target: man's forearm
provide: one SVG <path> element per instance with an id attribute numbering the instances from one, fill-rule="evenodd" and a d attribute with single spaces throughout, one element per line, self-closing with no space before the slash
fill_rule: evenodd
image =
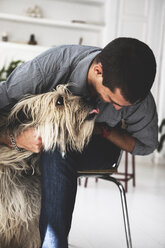
<path id="1" fill-rule="evenodd" d="M 107 139 L 122 149 L 129 152 L 132 152 L 135 146 L 135 138 L 134 138 L 124 131 L 119 129 L 113 128 L 112 128 L 107 137 Z"/>

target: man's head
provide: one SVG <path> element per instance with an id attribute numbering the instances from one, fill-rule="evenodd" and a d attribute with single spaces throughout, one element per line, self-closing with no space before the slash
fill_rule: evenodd
<path id="1" fill-rule="evenodd" d="M 122 37 L 124 38 L 118 38 L 109 43 L 97 56 L 95 60 L 95 64 L 102 66 L 102 84 L 108 88 L 112 94 L 112 100 L 113 98 L 113 94 L 115 95 L 117 91 L 124 98 L 125 102 L 123 105 L 127 105 L 134 104 L 144 99 L 148 94 L 153 84 L 156 72 L 156 63 L 154 55 L 151 49 L 144 43 L 136 39 Z M 120 104 L 122 108 L 122 104 Z"/>

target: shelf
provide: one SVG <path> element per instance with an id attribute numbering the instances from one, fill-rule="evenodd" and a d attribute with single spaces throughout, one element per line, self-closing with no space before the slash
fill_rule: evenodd
<path id="1" fill-rule="evenodd" d="M 76 21 L 77 22 L 67 21 L 60 21 L 51 19 L 41 18 L 36 18 L 24 16 L 9 14 L 4 13 L 0 13 L 0 20 L 4 20 L 16 22 L 31 23 L 40 25 L 53 26 L 65 28 L 78 29 L 87 30 L 98 31 L 102 31 L 104 24 L 94 24 L 82 22 L 83 23 Z"/>
<path id="2" fill-rule="evenodd" d="M 99 6 L 104 5 L 106 0 L 56 0 L 56 1 L 71 2 L 75 3 L 86 4 L 90 5 Z"/>
<path id="3" fill-rule="evenodd" d="M 38 52 L 46 50 L 50 48 L 50 46 L 46 46 L 34 45 L 30 45 L 26 43 L 12 42 L 6 41 L 8 42 L 0 41 L 0 46 L 1 48 L 5 48 L 10 49 L 8 48 L 18 49 L 16 48 L 20 49 L 24 49 L 28 51 L 28 50 L 31 51 L 36 51 Z"/>

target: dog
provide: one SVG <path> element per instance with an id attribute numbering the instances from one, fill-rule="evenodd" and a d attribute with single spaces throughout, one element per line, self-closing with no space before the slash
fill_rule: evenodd
<path id="1" fill-rule="evenodd" d="M 59 85 L 54 91 L 33 96 L 27 96 L 17 103 L 13 108 L 9 115 L 5 112 L 1 114 L 0 125 L 0 133 L 1 137 L 12 134 L 15 138 L 29 128 L 35 128 L 37 136 L 42 137 L 43 149 L 46 151 L 59 149 L 63 157 L 68 150 L 75 150 L 81 152 L 86 144 L 88 144 L 93 131 L 95 118 L 99 111 L 90 100 L 72 94 L 68 89 L 67 85 Z M 23 149 L 17 149 L 1 144 L 0 147 L 0 248 L 39 248 L 41 245 L 39 230 L 39 222 L 41 195 L 40 168 L 40 154 L 36 154 Z"/>

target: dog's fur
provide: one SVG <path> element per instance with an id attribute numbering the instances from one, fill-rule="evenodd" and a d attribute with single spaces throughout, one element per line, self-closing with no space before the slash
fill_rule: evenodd
<path id="1" fill-rule="evenodd" d="M 9 115 L 5 113 L 1 114 L 0 125 L 0 133 L 1 137 L 9 135 L 11 133 L 16 137 L 29 128 L 36 128 L 36 134 L 42 138 L 43 147 L 44 151 L 53 150 L 58 147 L 63 155 L 65 154 L 67 149 L 73 150 L 82 151 L 84 145 L 88 143 L 92 133 L 94 124 L 94 113 L 91 112 L 94 107 L 88 102 L 78 96 L 74 96 L 68 91 L 66 86 L 59 85 L 55 91 L 34 96 L 29 96 L 17 103 L 14 107 Z M 19 151 L 1 144 L 0 147 L 0 248 L 40 248 L 40 238 L 38 226 L 39 225 L 40 203 L 40 178 L 39 155 L 25 150 Z"/>

